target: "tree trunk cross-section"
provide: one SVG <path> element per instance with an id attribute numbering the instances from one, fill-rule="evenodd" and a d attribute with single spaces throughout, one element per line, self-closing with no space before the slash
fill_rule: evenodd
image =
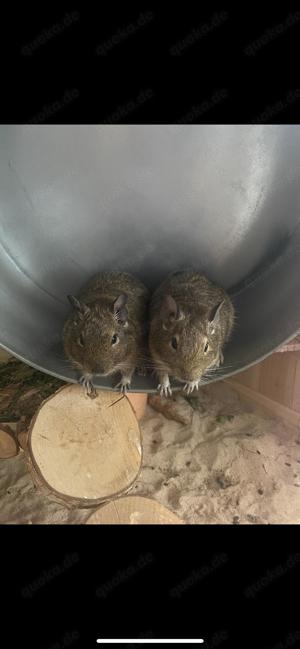
<path id="1" fill-rule="evenodd" d="M 87 396 L 81 386 L 70 385 L 60 389 L 43 403 L 33 419 L 29 428 L 28 447 L 29 460 L 35 482 L 59 500 L 65 501 L 72 506 L 92 506 L 125 492 L 132 486 L 140 471 L 142 457 L 141 436 L 137 419 L 134 410 L 127 397 L 108 391 L 98 391 L 98 398 L 92 399 Z"/>
<path id="2" fill-rule="evenodd" d="M 18 446 L 14 436 L 14 432 L 9 426 L 2 423 L 0 425 L 0 459 L 7 459 L 16 456 L 18 453 Z"/>
<path id="3" fill-rule="evenodd" d="M 185 524 L 178 516 L 156 501 L 150 498 L 138 496 L 126 496 L 108 503 L 99 508 L 87 519 L 86 524 Z"/>

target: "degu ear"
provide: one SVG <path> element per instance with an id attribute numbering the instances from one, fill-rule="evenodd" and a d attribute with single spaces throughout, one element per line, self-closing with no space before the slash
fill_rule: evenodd
<path id="1" fill-rule="evenodd" d="M 168 324 L 172 324 L 176 321 L 184 319 L 184 315 L 178 306 L 174 298 L 170 295 L 165 295 L 161 306 L 160 313 L 160 317 L 163 322 L 163 326 L 166 328 Z"/>
<path id="2" fill-rule="evenodd" d="M 209 333 L 213 334 L 220 321 L 220 315 L 222 307 L 224 303 L 224 300 L 222 300 L 213 307 L 210 311 L 208 315 L 208 329 Z"/>
<path id="3" fill-rule="evenodd" d="M 71 305 L 78 314 L 83 317 L 88 315 L 90 312 L 90 308 L 85 304 L 81 302 L 75 297 L 72 295 L 68 295 L 67 297 Z"/>
<path id="4" fill-rule="evenodd" d="M 126 307 L 125 306 L 128 301 L 128 296 L 124 293 L 120 294 L 113 304 L 113 308 L 114 316 L 117 322 L 122 325 L 126 326 L 128 322 L 128 312 Z"/>

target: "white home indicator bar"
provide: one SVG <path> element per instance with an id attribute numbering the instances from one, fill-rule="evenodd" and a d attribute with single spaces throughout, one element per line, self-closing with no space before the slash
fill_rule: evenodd
<path id="1" fill-rule="evenodd" d="M 97 643 L 110 644 L 132 644 L 130 643 L 143 644 L 192 644 L 202 643 L 205 641 L 202 639 L 145 639 L 138 638 L 134 639 L 97 639 Z"/>

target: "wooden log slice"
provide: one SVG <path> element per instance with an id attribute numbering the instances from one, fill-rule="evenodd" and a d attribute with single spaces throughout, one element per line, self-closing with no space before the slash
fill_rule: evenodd
<path id="1" fill-rule="evenodd" d="M 92 506 L 129 490 L 137 477 L 141 466 L 142 455 L 140 430 L 132 407 L 127 398 L 114 392 L 97 390 L 97 398 L 92 399 L 86 395 L 81 386 L 75 384 L 64 387 L 44 401 L 31 422 L 28 437 L 28 455 L 35 482 L 57 500 L 63 501 L 71 506 Z"/>
<path id="2" fill-rule="evenodd" d="M 0 459 L 7 459 L 13 457 L 17 455 L 19 450 L 14 434 L 14 432 L 9 425 L 0 422 Z"/>
<path id="3" fill-rule="evenodd" d="M 184 522 L 172 512 L 156 501 L 147 497 L 135 496 L 128 496 L 119 498 L 110 502 L 95 510 L 86 520 L 86 524 L 184 524 Z"/>

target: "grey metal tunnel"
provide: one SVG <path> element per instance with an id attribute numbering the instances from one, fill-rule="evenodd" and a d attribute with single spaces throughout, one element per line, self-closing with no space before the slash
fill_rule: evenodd
<path id="1" fill-rule="evenodd" d="M 193 266 L 230 291 L 237 311 L 237 322 L 233 336 L 225 351 L 224 368 L 215 373 L 215 380 L 235 373 L 264 357 L 295 334 L 300 325 L 300 126 L 255 125 L 223 126 L 176 125 L 164 126 L 46 126 L 25 125 L 0 127 L 0 344 L 14 355 L 39 369 L 68 381 L 76 381 L 76 375 L 64 358 L 61 345 L 61 330 L 69 308 L 66 294 L 76 292 L 90 276 L 102 269 L 126 270 L 135 274 L 152 290 L 172 270 Z M 135 376 L 133 390 L 154 390 L 156 384 L 154 378 Z M 96 386 L 112 387 L 112 378 L 97 378 Z"/>

